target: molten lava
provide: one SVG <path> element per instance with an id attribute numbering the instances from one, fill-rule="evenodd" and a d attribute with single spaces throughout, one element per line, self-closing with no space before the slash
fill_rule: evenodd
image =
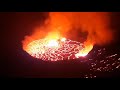
<path id="1" fill-rule="evenodd" d="M 92 43 L 91 45 L 85 46 L 85 48 L 83 48 L 80 52 L 75 55 L 77 58 L 86 56 L 93 48 L 93 47 Z"/>
<path id="2" fill-rule="evenodd" d="M 92 46 L 90 46 L 86 48 L 84 48 L 84 45 L 82 43 L 75 41 L 70 40 L 65 38 L 57 39 L 52 39 L 47 38 L 43 39 L 35 40 L 28 44 L 25 50 L 28 53 L 32 56 L 36 58 L 41 59 L 45 61 L 51 61 L 66 60 L 75 59 L 80 57 L 82 56 L 86 56 L 92 48 Z"/>

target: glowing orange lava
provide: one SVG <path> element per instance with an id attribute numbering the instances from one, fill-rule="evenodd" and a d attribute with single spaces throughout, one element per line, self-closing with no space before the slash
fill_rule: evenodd
<path id="1" fill-rule="evenodd" d="M 61 36 L 59 32 L 58 34 L 57 30 L 56 32 L 49 32 L 47 36 L 43 39 L 34 40 L 27 44 L 25 48 L 24 49 L 27 53 L 36 58 L 41 59 L 45 61 L 53 61 L 66 60 L 70 60 L 85 56 L 92 50 L 93 46 L 93 45 L 89 43 L 90 44 L 85 44 L 85 45 L 82 43 L 75 41 L 70 40 Z"/>
<path id="2" fill-rule="evenodd" d="M 93 45 L 92 44 L 90 45 L 84 47 L 86 48 L 83 48 L 80 52 L 75 55 L 78 59 L 80 57 L 84 57 L 93 49 Z"/>
<path id="3" fill-rule="evenodd" d="M 78 58 L 82 56 L 86 56 L 92 49 L 93 47 L 92 45 L 86 46 L 85 47 L 82 43 L 75 41 L 74 41 L 64 38 L 58 37 L 57 34 L 52 34 L 51 38 L 50 36 L 47 36 L 47 37 L 43 39 L 35 40 L 29 43 L 26 47 L 25 51 L 32 56 L 36 58 L 41 59 L 45 61 L 52 61 L 67 60 L 74 59 Z M 55 35 L 57 36 L 55 37 L 54 35 Z M 49 35 L 51 35 L 50 33 Z"/>

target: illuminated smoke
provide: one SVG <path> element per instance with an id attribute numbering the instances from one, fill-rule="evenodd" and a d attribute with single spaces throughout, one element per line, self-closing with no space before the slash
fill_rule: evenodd
<path id="1" fill-rule="evenodd" d="M 80 37 L 76 37 L 76 34 L 80 31 L 85 32 L 89 33 L 88 34 L 87 39 L 88 42 L 97 44 L 101 45 L 99 44 L 104 44 L 110 42 L 111 39 L 112 41 L 112 33 L 110 29 L 110 20 L 109 13 L 105 12 L 50 12 L 49 18 L 48 21 L 52 31 L 59 31 L 62 35 L 69 37 L 71 37 L 66 35 L 69 35 L 66 33 L 70 33 L 69 31 L 71 31 L 71 30 L 76 33 L 72 34 L 70 35 L 75 37 L 78 38 Z M 78 32 L 75 31 L 77 31 L 78 29 Z"/>

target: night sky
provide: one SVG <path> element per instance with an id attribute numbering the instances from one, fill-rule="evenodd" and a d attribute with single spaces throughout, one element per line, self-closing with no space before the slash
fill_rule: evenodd
<path id="1" fill-rule="evenodd" d="M 40 60 L 38 60 L 32 57 L 25 52 L 22 48 L 22 44 L 21 42 L 24 38 L 24 36 L 31 34 L 33 30 L 36 26 L 42 25 L 42 22 L 47 18 L 48 14 L 47 12 L 42 13 L 42 12 L 19 12 L 1 12 L 0 15 L 0 30 L 1 36 L 0 34 L 1 40 L 1 48 L 0 52 L 2 57 L 0 59 L 1 63 L 0 64 L 0 76 L 3 77 L 33 77 L 37 78 L 50 77 L 54 78 L 55 77 L 76 77 L 83 78 L 86 76 L 84 75 L 89 75 L 94 73 L 97 77 L 120 77 L 120 73 L 119 72 L 120 68 L 116 70 L 116 69 L 111 72 L 94 72 L 89 70 L 89 68 L 90 66 L 85 63 L 88 61 L 82 62 L 79 61 L 84 60 L 84 58 L 80 58 L 80 60 L 76 60 L 53 62 L 47 62 Z M 116 12 L 112 13 L 111 14 L 111 27 L 112 29 L 115 33 L 115 38 L 114 42 L 109 45 L 103 47 L 95 46 L 93 50 L 89 53 L 88 57 L 92 57 L 91 56 L 97 57 L 93 55 L 93 52 L 99 48 L 103 48 L 104 47 L 107 49 L 107 53 L 114 54 L 116 54 L 117 52 L 118 56 L 116 57 L 120 57 L 120 43 L 119 39 L 120 27 L 120 13 Z M 98 60 L 102 58 L 97 58 Z"/>

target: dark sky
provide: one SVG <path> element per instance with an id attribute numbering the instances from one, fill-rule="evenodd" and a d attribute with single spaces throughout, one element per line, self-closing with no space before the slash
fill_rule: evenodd
<path id="1" fill-rule="evenodd" d="M 25 13 L 7 12 L 1 12 L 0 15 L 0 26 L 1 24 L 0 30 L 1 36 L 0 34 L 1 40 L 1 52 L 0 52 L 2 57 L 0 59 L 1 63 L 0 64 L 0 74 L 1 76 L 10 77 L 78 77 L 82 74 L 79 72 L 83 72 L 89 73 L 87 69 L 88 65 L 87 67 L 84 63 L 80 63 L 76 60 L 77 61 L 72 61 L 66 62 L 68 61 L 60 62 L 46 62 L 40 61 L 31 57 L 27 53 L 22 50 L 22 46 L 21 42 L 24 38 L 24 36 L 29 34 L 32 32 L 33 28 L 41 24 L 47 16 L 48 15 L 47 12 L 41 13 L 34 13 L 29 12 Z M 120 13 L 114 12 L 115 13 L 111 13 L 111 22 L 112 22 L 111 26 L 116 34 L 116 42 L 113 46 L 113 48 L 115 44 L 118 46 L 119 46 L 119 42 L 120 24 Z"/>

